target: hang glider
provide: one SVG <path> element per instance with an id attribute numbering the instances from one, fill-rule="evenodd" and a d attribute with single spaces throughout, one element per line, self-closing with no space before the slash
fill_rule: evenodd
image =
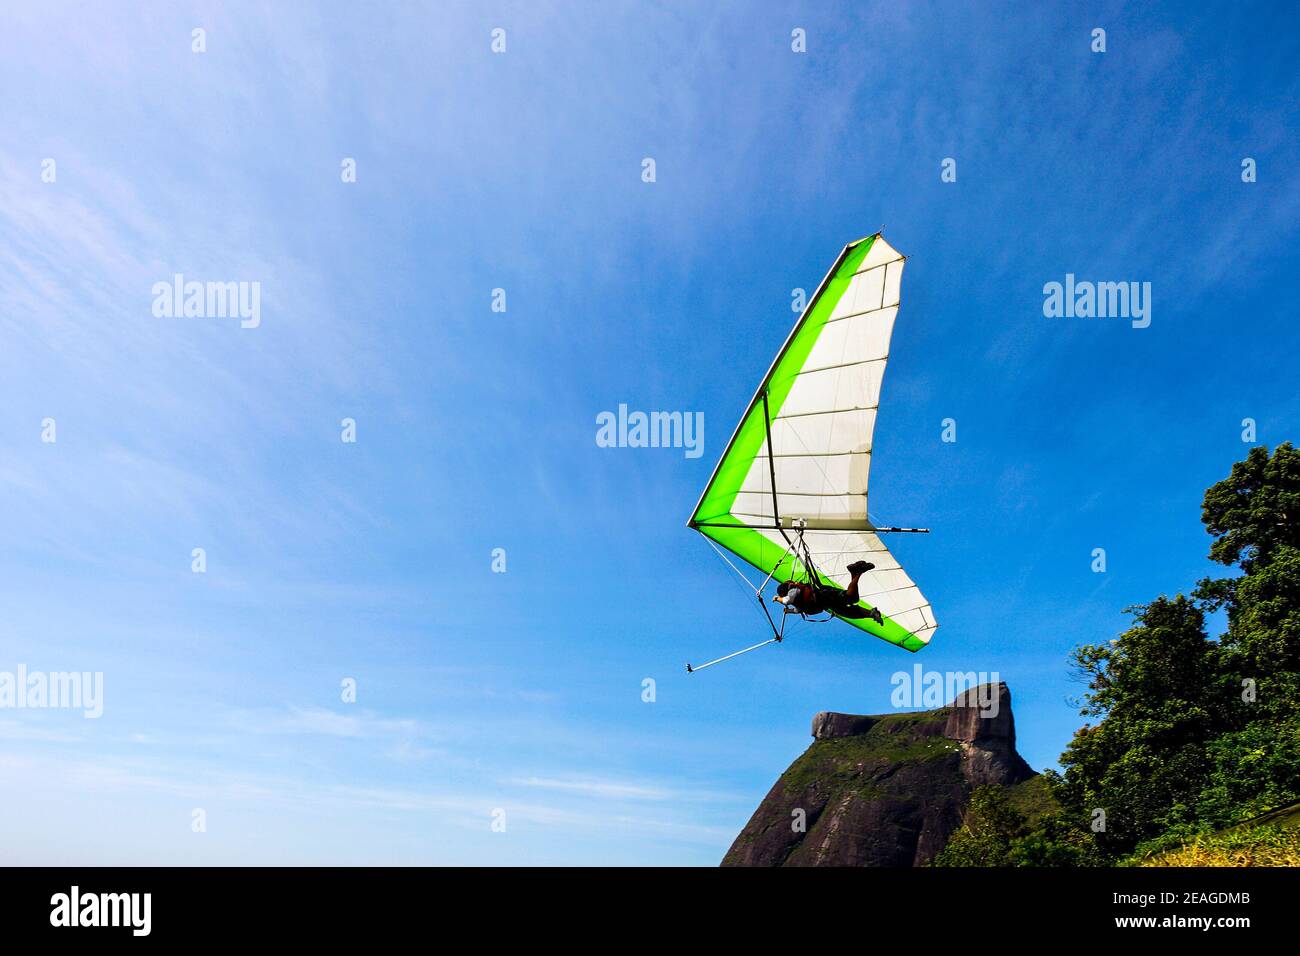
<path id="1" fill-rule="evenodd" d="M 807 306 L 759 386 L 699 500 L 687 525 L 768 577 L 755 591 L 761 604 L 767 584 L 800 579 L 843 590 L 850 578 L 845 566 L 861 559 L 875 564 L 859 581 L 860 608 L 879 608 L 884 620 L 840 617 L 848 623 L 911 652 L 927 646 L 937 625 L 929 603 L 884 545 L 880 533 L 926 530 L 875 526 L 868 516 L 868 479 L 872 456 L 872 439 L 893 326 L 899 307 L 904 258 L 878 234 L 846 245 Z M 774 637 L 739 654 L 782 639 L 784 621 L 779 629 L 764 605 Z"/>

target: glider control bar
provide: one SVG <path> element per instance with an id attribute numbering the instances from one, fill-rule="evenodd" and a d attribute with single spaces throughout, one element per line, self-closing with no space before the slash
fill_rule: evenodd
<path id="1" fill-rule="evenodd" d="M 757 649 L 772 643 L 776 643 L 782 640 L 779 636 L 767 640 L 708 662 L 698 666 L 686 665 L 687 672 L 691 673 L 725 661 L 743 654 Z"/>

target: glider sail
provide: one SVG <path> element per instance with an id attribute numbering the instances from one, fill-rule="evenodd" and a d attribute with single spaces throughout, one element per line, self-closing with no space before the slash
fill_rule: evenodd
<path id="1" fill-rule="evenodd" d="M 797 527 L 823 585 L 846 588 L 849 578 L 846 565 L 860 559 L 876 564 L 859 580 L 860 605 L 881 610 L 884 620 L 844 619 L 850 624 L 913 652 L 926 646 L 937 626 L 929 603 L 887 549 L 869 519 L 867 508 L 873 433 L 894 321 L 898 310 L 904 258 L 878 234 L 846 246 L 808 304 L 759 387 L 701 497 L 688 525 L 777 581 L 807 577 L 809 570 L 794 543 Z"/>

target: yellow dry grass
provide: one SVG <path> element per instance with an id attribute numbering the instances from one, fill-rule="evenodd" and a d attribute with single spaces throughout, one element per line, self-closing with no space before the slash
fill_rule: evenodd
<path id="1" fill-rule="evenodd" d="M 1245 867 L 1251 866 L 1286 867 L 1300 866 L 1300 828 L 1290 827 L 1263 826 L 1244 830 L 1233 830 L 1197 839 L 1179 849 L 1166 851 L 1146 858 L 1132 861 L 1135 865 L 1153 867 Z"/>

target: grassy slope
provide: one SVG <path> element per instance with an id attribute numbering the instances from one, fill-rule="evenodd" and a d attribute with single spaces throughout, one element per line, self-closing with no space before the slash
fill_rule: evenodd
<path id="1" fill-rule="evenodd" d="M 1291 867 L 1300 866 L 1300 828 L 1266 825 L 1243 830 L 1239 829 L 1214 834 L 1195 840 L 1179 849 L 1131 860 L 1130 865 L 1149 867 L 1231 867 L 1264 866 Z"/>
<path id="2" fill-rule="evenodd" d="M 864 763 L 898 763 L 927 760 L 958 751 L 960 746 L 945 737 L 918 735 L 913 728 L 921 723 L 932 723 L 946 719 L 949 709 L 934 711 L 884 715 L 875 718 L 879 721 L 865 733 L 855 736 L 816 741 L 782 776 L 781 781 L 788 793 L 796 793 L 815 781 L 833 782 L 859 778 Z"/>
<path id="3" fill-rule="evenodd" d="M 1300 866 L 1300 804 L 1295 804 L 1231 828 L 1192 840 L 1180 848 L 1133 857 L 1125 865 L 1152 867 L 1185 867 Z"/>
<path id="4" fill-rule="evenodd" d="M 1047 779 L 1040 775 L 1005 788 L 1005 792 L 1010 805 L 1026 817 L 1029 825 L 1033 826 L 1043 817 L 1057 810 L 1059 805 L 1050 790 Z"/>

